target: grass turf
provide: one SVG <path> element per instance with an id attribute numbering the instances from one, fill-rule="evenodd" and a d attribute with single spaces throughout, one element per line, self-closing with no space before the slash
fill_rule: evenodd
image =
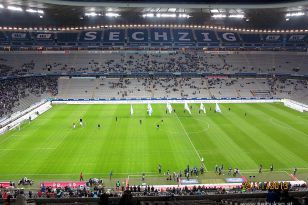
<path id="1" fill-rule="evenodd" d="M 199 104 L 192 104 L 192 115 L 183 112 L 184 104 L 172 104 L 177 113 L 165 114 L 165 104 L 153 104 L 153 114 L 150 118 L 146 112 L 147 105 L 134 105 L 134 115 L 130 117 L 130 105 L 54 105 L 52 109 L 30 123 L 26 123 L 20 128 L 0 136 L 0 180 L 17 180 L 24 176 L 37 180 L 79 180 L 79 172 L 83 171 L 85 180 L 92 177 L 108 178 L 108 174 L 112 169 L 114 177 L 123 178 L 128 176 L 139 177 L 144 172 L 146 176 L 159 177 L 157 171 L 158 164 L 162 164 L 163 172 L 168 170 L 177 172 L 185 169 L 187 165 L 200 167 L 200 158 L 204 157 L 209 178 L 220 178 L 213 173 L 215 165 L 223 164 L 226 169 L 230 166 L 239 168 L 242 174 L 255 175 L 260 163 L 267 170 L 272 162 L 275 170 L 281 170 L 273 179 L 281 177 L 288 178 L 288 174 L 292 172 L 292 167 L 297 167 L 299 175 L 307 181 L 308 171 L 308 113 L 300 113 L 285 107 L 281 103 L 273 104 L 219 104 L 223 113 L 214 113 L 214 104 L 205 104 L 207 114 L 198 114 Z M 79 127 L 79 118 L 84 119 L 85 127 Z M 73 121 L 77 124 L 77 129 L 72 128 Z M 96 127 L 99 122 L 101 128 Z M 160 128 L 155 128 L 158 123 Z M 140 126 L 139 120 L 143 120 Z M 118 121 L 114 120 L 117 115 Z"/>

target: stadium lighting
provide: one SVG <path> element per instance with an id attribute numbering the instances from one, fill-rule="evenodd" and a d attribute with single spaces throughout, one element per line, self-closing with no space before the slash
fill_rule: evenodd
<path id="1" fill-rule="evenodd" d="M 219 13 L 219 10 L 217 9 L 211 9 L 210 12 L 213 13 Z"/>
<path id="2" fill-rule="evenodd" d="M 287 12 L 286 17 L 291 17 L 302 16 L 306 14 L 303 12 L 294 12 L 292 13 L 288 13 Z"/>
<path id="3" fill-rule="evenodd" d="M 110 12 L 115 11 L 115 9 L 111 8 L 107 8 L 107 11 Z"/>
<path id="4" fill-rule="evenodd" d="M 245 16 L 242 14 L 232 14 L 228 16 L 230 17 L 228 18 L 232 18 L 243 19 Z"/>
<path id="5" fill-rule="evenodd" d="M 161 18 L 176 18 L 176 14 L 169 14 L 165 13 L 159 14 L 161 13 L 157 14 L 156 13 L 156 17 Z"/>
<path id="6" fill-rule="evenodd" d="M 168 12 L 176 12 L 177 9 L 175 8 L 168 8 Z"/>
<path id="7" fill-rule="evenodd" d="M 89 17 L 93 17 L 98 16 L 98 14 L 94 12 L 87 12 L 86 11 L 85 16 Z"/>
<path id="8" fill-rule="evenodd" d="M 22 12 L 23 10 L 21 7 L 9 6 L 6 8 L 9 10 Z"/>
<path id="9" fill-rule="evenodd" d="M 36 10 L 32 9 L 27 9 L 26 12 L 32 13 L 36 13 Z"/>
<path id="10" fill-rule="evenodd" d="M 44 11 L 42 10 L 36 10 L 34 9 L 30 8 L 26 10 L 26 12 L 33 13 L 44 14 Z"/>
<path id="11" fill-rule="evenodd" d="M 111 12 L 107 12 L 105 15 L 105 16 L 110 17 L 119 17 L 120 15 L 121 14 Z"/>
<path id="12" fill-rule="evenodd" d="M 1 9 L 4 8 L 4 7 L 1 3 L 0 6 Z"/>
<path id="13" fill-rule="evenodd" d="M 141 15 L 145 18 L 151 18 L 155 17 L 153 13 L 148 13 Z"/>
<path id="14" fill-rule="evenodd" d="M 215 18 L 226 18 L 226 15 L 224 14 L 216 14 L 211 17 Z"/>
<path id="15" fill-rule="evenodd" d="M 179 14 L 178 17 L 181 18 L 190 18 L 191 16 L 187 14 Z"/>

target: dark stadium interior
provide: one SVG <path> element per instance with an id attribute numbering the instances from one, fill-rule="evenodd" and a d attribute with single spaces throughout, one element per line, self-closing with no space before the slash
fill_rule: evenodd
<path id="1" fill-rule="evenodd" d="M 40 19 L 40 15 L 24 12 L 14 12 L 0 8 L 0 26 L 21 26 L 25 27 L 34 26 L 92 26 L 106 24 L 146 24 L 150 23 L 157 24 L 177 24 L 220 25 L 231 26 L 240 28 L 275 29 L 301 29 L 308 25 L 308 20 L 306 16 L 291 17 L 287 22 L 285 16 L 287 12 L 307 11 L 307 1 L 200 1 L 196 4 L 189 0 L 189 4 L 181 2 L 172 1 L 166 1 L 155 3 L 155 1 L 140 3 L 124 3 L 120 1 L 93 1 L 89 3 L 86 1 L 56 1 L 40 0 L 32 1 L 26 0 L 22 1 L 18 0 L 1 0 L 3 5 L 13 5 L 20 6 L 26 9 L 27 7 L 44 9 L 44 14 Z M 143 14 L 153 11 L 160 13 L 169 12 L 170 8 L 180 8 L 174 13 L 186 13 L 192 16 L 186 19 L 162 18 L 146 19 L 142 17 Z M 213 19 L 211 16 L 211 10 L 216 8 L 226 10 L 222 13 L 234 12 L 237 13 L 236 9 L 240 9 L 245 15 L 245 19 Z M 120 17 L 114 18 L 104 16 L 88 17 L 84 15 L 87 12 L 92 11 L 93 7 L 97 13 L 106 13 L 110 8 L 122 14 Z"/>
<path id="2" fill-rule="evenodd" d="M 204 205 L 274 204 L 308 205 L 308 36 L 308 0 L 0 0 L 0 205 L 56 205 L 91 204 L 110 205 Z"/>

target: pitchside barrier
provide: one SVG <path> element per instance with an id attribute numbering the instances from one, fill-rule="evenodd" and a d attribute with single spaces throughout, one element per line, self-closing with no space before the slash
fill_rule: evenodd
<path id="1" fill-rule="evenodd" d="M 304 103 L 299 103 L 299 102 L 288 99 L 284 99 L 281 101 L 285 104 L 284 105 L 292 109 L 296 110 L 300 112 L 308 111 L 308 105 L 302 104 Z"/>
<path id="2" fill-rule="evenodd" d="M 129 99 L 51 99 L 53 105 L 54 104 L 146 104 L 150 103 L 153 104 L 158 104 L 169 103 L 174 104 L 195 103 L 270 103 L 281 102 L 281 99 L 275 98 L 270 99 L 262 98 L 256 99 L 258 98 L 240 98 L 242 99 L 234 98 L 211 99 L 203 98 L 190 98 L 192 99 L 174 98 L 170 99 L 164 98 L 131 98 Z"/>
<path id="3" fill-rule="evenodd" d="M 52 104 L 149 104 L 147 103 L 155 104 L 159 104 L 168 103 L 173 104 L 196 103 L 258 103 L 271 103 L 282 102 L 286 106 L 290 108 L 301 112 L 308 111 L 308 105 L 303 104 L 292 100 L 286 99 L 272 98 L 268 99 L 264 98 L 224 98 L 218 99 L 196 98 L 187 99 L 183 98 L 173 98 L 169 99 L 165 98 L 142 98 L 120 99 L 61 99 L 51 98 L 40 102 L 35 104 L 24 111 L 15 113 L 10 117 L 0 122 L 0 135 L 19 126 L 23 122 L 30 119 L 33 120 L 41 114 L 49 110 L 52 106 Z"/>
<path id="4" fill-rule="evenodd" d="M 51 108 L 52 108 L 51 103 L 51 102 L 47 100 L 44 100 L 40 102 L 33 105 L 27 109 L 21 112 L 15 113 L 12 116 L 1 122 L 0 127 L 0 135 L 4 134 L 4 133 L 17 127 L 21 125 L 24 121 L 29 120 L 33 120 Z"/>

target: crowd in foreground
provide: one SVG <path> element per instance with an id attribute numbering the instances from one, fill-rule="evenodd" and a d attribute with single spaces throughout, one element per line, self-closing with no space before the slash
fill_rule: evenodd
<path id="1" fill-rule="evenodd" d="M 56 198 L 58 199 L 63 198 L 97 198 L 101 204 L 108 204 L 108 198 L 113 197 L 121 197 L 120 202 L 128 200 L 133 201 L 133 197 L 148 196 L 154 196 L 158 197 L 163 196 L 167 197 L 184 196 L 202 196 L 216 194 L 226 194 L 249 193 L 267 192 L 267 200 L 271 202 L 278 202 L 282 199 L 292 199 L 288 194 L 289 191 L 308 191 L 308 187 L 306 185 L 298 186 L 291 186 L 287 189 L 272 189 L 263 188 L 267 186 L 259 184 L 255 186 L 247 187 L 244 182 L 243 185 L 230 189 L 219 188 L 214 187 L 210 188 L 203 186 L 194 186 L 189 188 L 186 186 L 183 188 L 170 187 L 163 190 L 159 190 L 153 186 L 131 186 L 123 187 L 119 190 L 114 189 L 110 190 L 106 190 L 103 186 L 83 187 L 73 189 L 69 187 L 59 188 L 55 188 L 42 186 L 38 191 L 26 191 L 22 189 L 4 189 L 0 190 L 0 200 L 2 199 L 6 200 L 6 204 L 10 204 L 11 199 L 16 199 L 17 204 L 26 204 L 26 201 L 34 199 L 45 198 L 49 199 Z"/>

